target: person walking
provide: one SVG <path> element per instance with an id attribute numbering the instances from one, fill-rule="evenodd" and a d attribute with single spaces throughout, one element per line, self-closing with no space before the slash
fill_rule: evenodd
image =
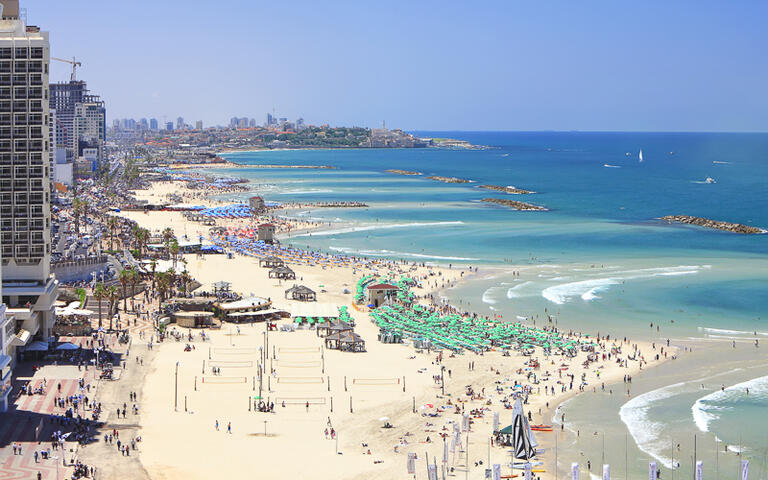
<path id="1" fill-rule="evenodd" d="M 215 430 L 218 431 L 219 431 L 219 423 L 217 419 L 215 422 Z"/>
<path id="2" fill-rule="evenodd" d="M 231 422 L 228 422 L 228 425 L 227 430 L 229 434 L 233 433 L 231 431 Z"/>

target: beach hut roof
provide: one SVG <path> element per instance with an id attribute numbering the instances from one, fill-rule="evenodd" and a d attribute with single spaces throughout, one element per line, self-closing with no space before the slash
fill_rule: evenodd
<path id="1" fill-rule="evenodd" d="M 400 288 L 398 287 L 390 284 L 384 283 L 380 283 L 378 284 L 372 285 L 366 288 L 369 290 L 397 290 Z"/>

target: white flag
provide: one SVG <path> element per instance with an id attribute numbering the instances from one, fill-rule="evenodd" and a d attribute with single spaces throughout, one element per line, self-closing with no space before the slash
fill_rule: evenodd
<path id="1" fill-rule="evenodd" d="M 500 425 L 499 414 L 498 412 L 494 412 L 493 419 L 493 433 L 497 433 L 500 429 Z"/>
<path id="2" fill-rule="evenodd" d="M 407 462 L 407 473 L 410 474 L 415 474 L 415 467 L 416 453 L 410 452 L 408 453 Z"/>
<path id="3" fill-rule="evenodd" d="M 572 480 L 579 480 L 579 464 L 575 462 L 571 464 L 571 470 Z"/>
<path id="4" fill-rule="evenodd" d="M 703 461 L 698 461 L 696 462 L 695 471 L 695 480 L 703 480 Z"/>
<path id="5" fill-rule="evenodd" d="M 656 462 L 650 462 L 649 465 L 649 480 L 657 480 L 657 472 L 658 468 Z"/>
<path id="6" fill-rule="evenodd" d="M 501 465 L 499 464 L 493 464 L 492 471 L 492 480 L 501 480 Z"/>
<path id="7" fill-rule="evenodd" d="M 428 464 L 428 479 L 431 480 L 438 480 L 437 471 L 436 465 L 432 464 Z"/>
<path id="8" fill-rule="evenodd" d="M 603 480 L 610 480 L 610 467 L 608 464 L 604 464 L 603 467 Z"/>
<path id="9" fill-rule="evenodd" d="M 748 480 L 749 470 L 749 460 L 742 460 L 741 463 L 741 480 Z"/>
<path id="10" fill-rule="evenodd" d="M 527 462 L 524 466 L 524 479 L 527 480 L 532 480 L 532 468 L 531 463 Z"/>

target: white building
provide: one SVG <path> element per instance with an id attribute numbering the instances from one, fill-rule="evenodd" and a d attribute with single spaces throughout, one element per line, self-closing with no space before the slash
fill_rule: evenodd
<path id="1" fill-rule="evenodd" d="M 33 338 L 49 341 L 54 321 L 53 303 L 57 296 L 58 283 L 50 272 L 51 237 L 49 127 L 49 45 L 48 34 L 33 26 L 27 26 L 19 17 L 19 0 L 0 0 L 0 132 L 0 251 L 2 259 L 2 301 L 7 305 L 2 340 L 6 354 L 14 361 L 17 353 Z M 11 330 L 14 337 L 9 341 Z"/>

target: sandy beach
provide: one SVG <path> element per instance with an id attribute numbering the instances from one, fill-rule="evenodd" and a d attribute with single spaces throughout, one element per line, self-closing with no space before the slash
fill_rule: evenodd
<path id="1" fill-rule="evenodd" d="M 454 423 L 461 423 L 462 411 L 472 415 L 471 431 L 462 433 L 462 445 L 450 451 L 445 466 L 449 474 L 483 478 L 491 463 L 509 464 L 509 447 L 490 446 L 494 411 L 499 413 L 502 428 L 511 422 L 511 411 L 503 407 L 518 383 L 529 392 L 526 406 L 533 424 L 549 424 L 556 406 L 582 388 L 595 391 L 639 372 L 642 357 L 646 369 L 666 358 L 649 344 L 598 339 L 605 353 L 620 345 L 622 354 L 589 363 L 585 351 L 572 358 L 546 357 L 539 349 L 529 358 L 519 352 L 451 355 L 447 351 L 440 362 L 436 352 L 416 351 L 412 345 L 381 344 L 377 339 L 379 329 L 343 289 L 353 290 L 358 278 L 369 273 L 405 273 L 421 282 L 412 292 L 422 299 L 471 275 L 468 269 L 381 262 L 366 268 L 335 268 L 292 264 L 297 282 L 318 291 L 318 303 L 347 306 L 366 345 L 365 354 L 327 350 L 313 329 L 266 332 L 265 324 L 224 326 L 218 330 L 205 329 L 205 342 L 197 330 L 191 342 L 170 340 L 154 345 L 154 359 L 142 386 L 142 400 L 140 461 L 151 478 L 171 479 L 184 478 L 241 477 L 256 469 L 267 478 L 308 475 L 312 478 L 405 478 L 408 452 L 417 454 L 415 478 L 427 478 L 426 460 L 437 462 L 440 471 L 443 459 L 443 434 L 452 433 Z M 229 259 L 224 255 L 185 255 L 187 271 L 207 289 L 218 280 L 231 281 L 233 291 L 270 298 L 275 306 L 290 311 L 296 302 L 284 299 L 284 291 L 294 283 L 270 279 L 256 258 L 239 255 Z M 180 212 L 120 212 L 154 233 L 170 226 L 178 236 L 207 235 L 207 227 L 184 218 Z M 157 202 L 173 192 L 201 204 L 211 204 L 204 195 L 167 182 L 154 184 L 149 191 L 136 191 L 137 197 Z M 537 475 L 548 479 L 553 471 L 553 432 L 537 432 L 543 465 Z M 275 403 L 274 413 L 252 412 L 253 397 L 259 395 L 260 384 L 263 399 Z M 136 352 L 147 351 L 149 339 L 133 344 Z M 319 228 L 323 225 L 293 224 L 292 228 Z M 628 395 L 627 391 L 605 390 L 606 395 Z M 528 382 L 528 372 L 535 372 L 539 383 Z M 535 369 L 527 365 L 534 357 L 541 365 Z M 221 368 L 221 375 L 212 376 L 211 367 Z M 444 371 L 445 396 L 439 380 Z M 266 370 L 259 382 L 259 364 Z M 617 363 L 617 356 L 626 361 L 626 367 Z M 186 342 L 196 347 L 185 353 Z M 335 438 L 324 435 L 333 427 Z M 250 220 L 233 220 L 238 226 Z M 387 420 L 394 428 L 382 428 Z M 635 351 L 634 362 L 627 359 Z"/>

